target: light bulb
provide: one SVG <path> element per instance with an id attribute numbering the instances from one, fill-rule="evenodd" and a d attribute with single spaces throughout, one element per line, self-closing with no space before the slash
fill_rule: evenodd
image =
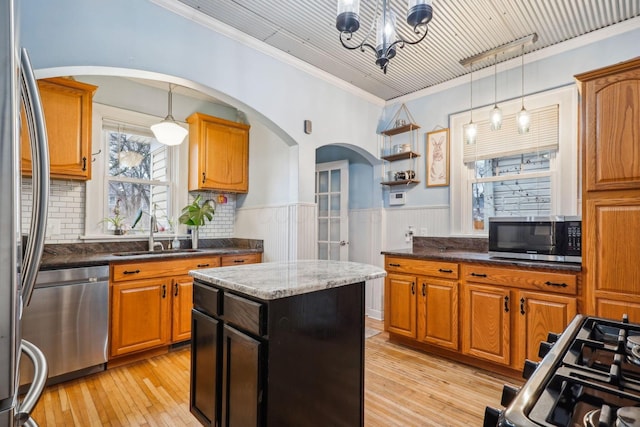
<path id="1" fill-rule="evenodd" d="M 518 126 L 518 130 L 519 134 L 525 134 L 529 132 L 530 126 L 530 114 L 523 106 L 521 110 L 517 114 L 516 118 Z"/>
<path id="2" fill-rule="evenodd" d="M 473 145 L 476 143 L 477 131 L 477 126 L 474 122 L 470 122 L 465 126 L 466 142 L 469 145 Z"/>
<path id="3" fill-rule="evenodd" d="M 496 105 L 495 105 L 493 110 L 492 110 L 490 114 L 491 130 L 499 130 L 501 129 L 502 121 L 502 112 L 500 108 Z"/>

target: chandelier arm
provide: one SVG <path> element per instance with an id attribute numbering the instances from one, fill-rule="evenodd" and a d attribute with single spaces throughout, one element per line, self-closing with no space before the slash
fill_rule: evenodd
<path id="1" fill-rule="evenodd" d="M 349 49 L 349 50 L 362 49 L 363 43 L 364 45 L 364 40 L 360 43 L 356 45 L 351 45 L 351 46 L 345 43 L 345 39 L 348 43 L 352 38 L 353 34 L 350 32 L 344 31 L 346 32 L 340 32 L 340 36 L 339 38 L 343 47 Z M 347 35 L 346 39 L 342 37 L 346 34 Z"/>
<path id="2" fill-rule="evenodd" d="M 414 45 L 419 43 L 425 39 L 428 33 L 428 28 L 429 30 L 428 24 L 419 24 L 414 27 L 414 33 L 416 34 L 420 34 L 420 31 L 416 28 L 420 27 L 424 27 L 426 29 L 420 38 L 414 41 L 407 40 L 403 38 L 398 35 L 398 37 L 402 42 L 410 45 Z"/>

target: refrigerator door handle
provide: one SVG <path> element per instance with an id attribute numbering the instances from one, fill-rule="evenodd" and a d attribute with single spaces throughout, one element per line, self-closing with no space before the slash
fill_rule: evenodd
<path id="1" fill-rule="evenodd" d="M 31 359 L 34 367 L 34 376 L 33 381 L 23 400 L 16 408 L 16 418 L 18 421 L 18 425 L 36 425 L 31 418 L 31 414 L 41 396 L 43 390 L 48 376 L 48 366 L 45 356 L 39 348 L 30 342 L 23 339 L 21 342 L 21 351 Z"/>
<path id="2" fill-rule="evenodd" d="M 23 261 L 22 278 L 22 305 L 24 309 L 29 303 L 40 264 L 44 247 L 46 230 L 46 224 L 48 209 L 49 185 L 49 157 L 46 126 L 37 84 L 26 49 L 21 50 L 21 94 L 25 109 L 31 144 L 33 188 L 33 204 L 30 227 Z"/>

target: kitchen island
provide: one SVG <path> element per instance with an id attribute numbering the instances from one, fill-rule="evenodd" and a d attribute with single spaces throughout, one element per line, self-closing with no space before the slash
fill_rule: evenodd
<path id="1" fill-rule="evenodd" d="M 190 272 L 194 279 L 194 308 L 192 314 L 191 388 L 190 405 L 191 411 L 203 425 L 242 426 L 358 426 L 364 425 L 364 281 L 386 276 L 382 268 L 351 262 L 305 260 L 199 270 Z"/>

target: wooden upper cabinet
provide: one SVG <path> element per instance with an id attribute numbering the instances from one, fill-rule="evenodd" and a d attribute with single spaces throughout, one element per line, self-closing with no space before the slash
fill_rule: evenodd
<path id="1" fill-rule="evenodd" d="M 51 171 L 49 177 L 64 179 L 87 180 L 91 177 L 92 96 L 98 87 L 64 78 L 38 79 L 39 90 L 46 123 Z M 32 171 L 29 133 L 23 111 L 22 120 L 21 140 L 22 150 L 22 174 L 29 177 Z"/>
<path id="2" fill-rule="evenodd" d="M 576 76 L 581 89 L 581 129 L 580 136 L 582 140 L 583 156 L 584 191 L 624 189 L 640 189 L 640 57 L 633 60 L 585 73 Z"/>
<path id="3" fill-rule="evenodd" d="M 228 192 L 247 193 L 248 187 L 249 125 L 229 121 L 199 113 L 194 113 L 186 119 L 189 124 L 189 191 L 200 190 L 215 190 Z"/>

